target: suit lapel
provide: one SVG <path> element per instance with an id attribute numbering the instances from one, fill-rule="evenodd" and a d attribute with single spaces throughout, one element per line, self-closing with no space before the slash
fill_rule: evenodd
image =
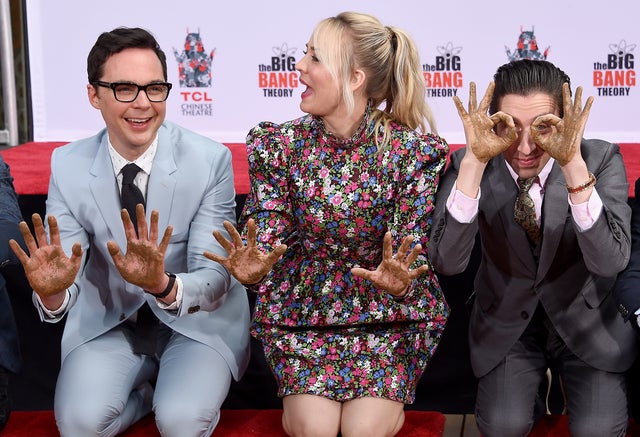
<path id="1" fill-rule="evenodd" d="M 126 247 L 126 241 L 120 213 L 121 209 L 120 196 L 119 191 L 112 164 L 108 151 L 107 136 L 104 135 L 89 173 L 94 177 L 89 184 L 91 193 L 107 227 L 114 239 L 121 248 Z"/>
<path id="2" fill-rule="evenodd" d="M 536 263 L 531 250 L 529 241 L 524 230 L 515 222 L 513 214 L 517 190 L 516 185 L 506 166 L 504 159 L 495 159 L 490 162 L 494 169 L 487 179 L 488 186 L 487 189 L 482 191 L 482 196 L 487 195 L 492 207 L 487 210 L 497 211 L 497 215 L 500 223 L 489 223 L 492 227 L 499 224 L 504 228 L 504 234 L 507 239 L 512 252 L 516 254 L 521 260 L 523 264 L 534 270 L 536 269 Z"/>
<path id="3" fill-rule="evenodd" d="M 148 183 L 146 204 L 147 214 L 148 218 L 151 210 L 157 210 L 159 213 L 159 225 L 158 229 L 160 239 L 169 223 L 171 208 L 177 181 L 174 174 L 177 170 L 177 166 L 173 154 L 173 149 L 171 139 L 167 129 L 161 128 L 159 132 L 158 147 L 152 168 Z"/>
<path id="4" fill-rule="evenodd" d="M 565 184 L 565 179 L 558 165 L 554 164 L 547 180 L 542 208 L 542 214 L 543 218 L 542 223 L 542 243 L 539 263 L 538 276 L 538 281 L 545 276 L 553 261 L 555 253 L 562 238 L 565 228 L 570 206 L 567 200 L 568 195 Z"/>

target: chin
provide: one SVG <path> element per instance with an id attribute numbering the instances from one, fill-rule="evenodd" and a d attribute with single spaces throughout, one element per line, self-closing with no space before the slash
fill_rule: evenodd
<path id="1" fill-rule="evenodd" d="M 309 109 L 309 104 L 303 100 L 300 104 L 299 106 L 301 110 L 302 111 L 306 113 L 311 113 L 311 111 Z"/>
<path id="2" fill-rule="evenodd" d="M 539 170 L 536 168 L 530 168 L 522 169 L 522 168 L 517 172 L 519 177 L 524 178 L 528 178 L 537 176 L 539 174 Z"/>

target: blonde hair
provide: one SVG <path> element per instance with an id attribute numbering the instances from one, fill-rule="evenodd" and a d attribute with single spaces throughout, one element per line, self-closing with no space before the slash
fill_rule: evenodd
<path id="1" fill-rule="evenodd" d="M 354 109 L 354 96 L 350 86 L 351 75 L 355 69 L 362 69 L 366 75 L 366 94 L 374 109 L 385 103 L 383 111 L 374 111 L 372 116 L 376 122 L 375 132 L 383 125 L 383 135 L 380 142 L 377 137 L 375 143 L 385 145 L 389 140 L 391 134 L 389 124 L 393 121 L 413 129 L 419 129 L 426 133 L 426 121 L 431 130 L 436 131 L 431 111 L 425 100 L 425 83 L 417 49 L 412 40 L 406 32 L 396 27 L 385 26 L 375 17 L 367 14 L 352 12 L 343 12 L 336 16 L 322 20 L 316 27 L 312 36 L 315 54 L 341 86 L 342 97 L 350 114 Z"/>

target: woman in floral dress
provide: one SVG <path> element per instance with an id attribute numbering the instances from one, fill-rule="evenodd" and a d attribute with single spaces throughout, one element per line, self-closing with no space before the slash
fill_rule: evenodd
<path id="1" fill-rule="evenodd" d="M 214 233 L 228 253 L 226 258 L 206 251 L 205 256 L 226 266 L 238 280 L 258 292 L 252 332 L 260 340 L 283 397 L 283 426 L 288 435 L 342 436 L 394 436 L 404 424 L 403 404 L 413 403 L 417 384 L 440 339 L 449 310 L 426 254 L 437 183 L 448 153 L 448 144 L 436 134 L 426 133 L 425 119 L 433 129 L 425 99 L 425 86 L 416 47 L 403 30 L 383 25 L 373 16 L 348 12 L 322 21 L 313 32 L 303 58 L 295 65 L 304 86 L 300 108 L 309 115 L 280 124 L 264 121 L 250 131 L 247 138 L 251 187 L 241 218 L 242 237 L 229 222 L 226 226 L 231 240 Z"/>

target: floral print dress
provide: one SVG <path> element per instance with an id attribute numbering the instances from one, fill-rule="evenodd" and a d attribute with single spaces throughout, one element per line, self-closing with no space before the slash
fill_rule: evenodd
<path id="1" fill-rule="evenodd" d="M 382 258 L 383 236 L 388 229 L 392 234 L 394 254 L 404 236 L 412 235 L 425 249 L 413 267 L 427 263 L 426 252 L 437 185 L 449 149 L 445 140 L 433 134 L 422 134 L 393 123 L 391 141 L 379 151 L 374 141 L 373 123 L 368 112 L 354 137 L 341 141 L 326 131 L 320 118 L 310 115 L 281 124 L 263 122 L 251 130 L 247 137 L 251 191 L 247 198 L 241 220 L 241 226 L 251 217 L 257 223 L 259 248 L 270 251 L 281 243 L 288 244 L 287 252 L 255 290 L 258 294 L 251 333 L 262 342 L 265 354 L 278 383 L 278 395 L 311 394 L 343 401 L 365 396 L 380 397 L 406 403 L 414 402 L 416 386 L 440 339 L 450 310 L 432 268 L 413 282 L 411 297 L 400 302 L 368 281 L 352 275 L 350 270 L 354 265 L 375 271 Z"/>

